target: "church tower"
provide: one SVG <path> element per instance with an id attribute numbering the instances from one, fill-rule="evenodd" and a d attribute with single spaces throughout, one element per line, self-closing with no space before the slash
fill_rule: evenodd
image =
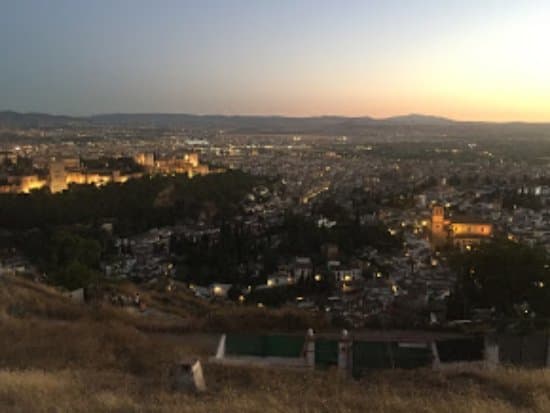
<path id="1" fill-rule="evenodd" d="M 434 206 L 432 210 L 431 229 L 431 238 L 433 247 L 444 245 L 446 241 L 447 235 L 445 228 L 444 206 Z"/>
<path id="2" fill-rule="evenodd" d="M 432 212 L 432 224 L 436 223 L 440 223 L 443 224 L 444 220 L 444 207 L 440 206 L 434 206 Z"/>

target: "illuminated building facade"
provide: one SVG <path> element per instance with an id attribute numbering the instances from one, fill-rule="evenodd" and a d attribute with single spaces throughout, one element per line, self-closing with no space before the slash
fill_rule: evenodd
<path id="1" fill-rule="evenodd" d="M 474 219 L 464 218 L 457 218 L 451 219 L 445 218 L 444 208 L 441 206 L 435 206 L 432 211 L 431 234 L 431 241 L 434 248 L 442 247 L 447 245 L 451 245 L 463 249 L 468 249 L 475 245 L 479 245 L 482 242 L 491 238 L 493 234 L 493 224 Z"/>
<path id="2" fill-rule="evenodd" d="M 155 157 L 153 153 L 140 153 L 134 156 L 134 158 L 135 162 L 139 165 L 143 166 L 147 169 L 151 169 L 155 167 Z"/>
<path id="3" fill-rule="evenodd" d="M 67 189 L 67 174 L 65 164 L 63 160 L 55 160 L 50 163 L 49 168 L 49 186 L 52 193 L 60 192 Z"/>
<path id="4" fill-rule="evenodd" d="M 161 159 L 156 159 L 153 153 L 143 153 L 137 154 L 134 158 L 137 164 L 145 168 L 146 171 L 150 173 L 173 174 L 186 174 L 190 177 L 197 175 L 204 175 L 210 173 L 208 165 L 200 164 L 198 153 L 193 152 L 191 153 L 187 153 L 180 157 L 172 157 Z"/>
<path id="5" fill-rule="evenodd" d="M 48 185 L 52 193 L 57 193 L 67 189 L 70 184 L 91 184 L 97 186 L 101 186 L 111 182 L 122 183 L 126 182 L 129 178 L 138 178 L 144 175 L 140 172 L 129 174 L 121 174 L 120 170 L 107 168 L 99 169 L 87 169 L 78 158 L 69 158 L 65 159 L 52 161 L 49 166 L 49 176 Z"/>
<path id="6" fill-rule="evenodd" d="M 7 177 L 6 181 L 0 185 L 0 193 L 28 193 L 33 190 L 40 189 L 48 185 L 48 179 L 35 174 L 31 175 L 13 176 Z"/>
<path id="7" fill-rule="evenodd" d="M 34 170 L 26 173 L 2 176 L 0 182 L 0 193 L 27 193 L 33 190 L 49 186 L 51 193 L 58 193 L 64 191 L 72 184 L 89 184 L 100 186 L 111 182 L 124 183 L 129 179 L 142 177 L 144 173 L 157 174 L 187 174 L 190 178 L 196 175 L 205 175 L 212 172 L 220 172 L 219 170 L 210 171 L 208 165 L 200 164 L 198 153 L 188 153 L 182 156 L 159 159 L 155 159 L 154 153 L 141 153 L 134 157 L 133 162 L 143 168 L 134 168 L 125 161 L 126 158 L 117 158 L 113 160 L 105 159 L 95 159 L 83 160 L 78 157 L 65 157 L 53 158 L 45 170 Z M 0 152 L 0 161 L 8 162 L 16 162 L 18 158 L 10 152 Z"/>

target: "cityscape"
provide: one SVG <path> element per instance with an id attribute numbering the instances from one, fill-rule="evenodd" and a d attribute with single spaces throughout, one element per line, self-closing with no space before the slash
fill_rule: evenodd
<path id="1" fill-rule="evenodd" d="M 0 412 L 270 412 L 441 411 L 458 412 L 550 412 L 550 114 L 546 58 L 537 40 L 550 33 L 542 16 L 550 12 L 546 4 L 460 5 L 351 3 L 255 5 L 239 2 L 165 2 L 161 5 L 82 3 L 83 15 L 75 5 L 53 2 L 51 11 L 35 0 L 6 6 L 13 22 L 0 17 L 0 34 L 16 34 L 18 21 L 31 32 L 7 46 L 6 63 L 0 63 L 0 347 Z M 456 72 L 456 58 L 439 42 L 452 40 L 471 68 Z M 39 48 L 47 59 L 32 66 L 28 58 Z M 135 23 L 149 33 L 129 40 Z M 496 37 L 479 35 L 478 18 Z M 522 51 L 523 65 L 506 56 Z M 388 50 L 370 41 L 380 35 Z M 349 28 L 332 28 L 332 22 L 349 24 Z M 419 43 L 413 47 L 406 42 L 408 34 Z M 364 56 L 356 41 L 366 40 Z M 374 28 L 362 28 L 360 15 Z M 474 53 L 473 32 L 481 52 Z M 296 32 L 298 14 L 304 31 Z M 224 36 L 212 36 L 216 26 Z"/>

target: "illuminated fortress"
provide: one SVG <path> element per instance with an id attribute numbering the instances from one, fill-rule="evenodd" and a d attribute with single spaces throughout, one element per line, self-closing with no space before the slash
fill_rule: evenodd
<path id="1" fill-rule="evenodd" d="M 4 176 L 0 181 L 0 193 L 28 193 L 33 190 L 48 187 L 52 193 L 58 193 L 63 191 L 73 184 L 89 184 L 100 186 L 113 182 L 118 183 L 123 183 L 132 178 L 138 178 L 146 174 L 187 174 L 190 178 L 196 175 L 204 175 L 213 172 L 222 172 L 218 169 L 211 171 L 207 164 L 201 164 L 197 153 L 186 153 L 181 156 L 158 159 L 151 153 L 141 153 L 132 158 L 104 158 L 83 160 L 79 158 L 63 157 L 50 159 L 47 169 L 30 173 Z M 138 165 L 140 168 L 134 168 L 129 164 L 128 160 Z M 0 153 L 0 162 L 2 159 L 2 153 Z"/>

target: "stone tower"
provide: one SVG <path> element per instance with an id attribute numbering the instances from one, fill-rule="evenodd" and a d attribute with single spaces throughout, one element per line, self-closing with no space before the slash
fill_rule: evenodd
<path id="1" fill-rule="evenodd" d="M 431 236 L 432 246 L 437 247 L 444 245 L 446 241 L 447 235 L 445 225 L 444 207 L 440 206 L 434 206 L 432 210 L 431 229 Z"/>
<path id="2" fill-rule="evenodd" d="M 63 160 L 54 160 L 50 162 L 49 169 L 49 185 L 51 193 L 55 193 L 63 191 L 67 189 L 66 175 L 65 165 Z"/>

